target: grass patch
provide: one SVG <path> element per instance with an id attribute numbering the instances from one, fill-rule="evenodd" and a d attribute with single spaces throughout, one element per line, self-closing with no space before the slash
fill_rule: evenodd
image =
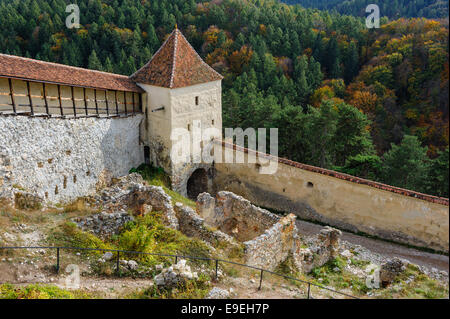
<path id="1" fill-rule="evenodd" d="M 419 268 L 417 266 L 409 264 L 406 268 L 406 270 L 397 277 L 393 284 L 381 291 L 379 298 L 393 298 L 422 299 L 422 298 L 429 299 L 440 299 L 449 297 L 449 288 L 438 281 L 431 278 L 420 272 Z"/>
<path id="2" fill-rule="evenodd" d="M 166 227 L 162 222 L 162 217 L 161 213 L 152 213 L 142 217 L 137 217 L 135 222 L 131 222 L 126 224 L 122 233 L 116 239 L 115 245 L 122 250 L 129 250 L 161 254 L 192 256 L 206 258 L 211 256 L 210 248 L 202 241 L 198 239 L 188 237 L 176 230 Z M 135 255 L 133 256 L 150 267 L 162 262 L 169 264 L 173 263 L 173 257 L 163 257 L 148 255 Z M 203 264 L 211 266 L 212 262 L 201 260 L 191 260 L 191 262 L 198 265 Z"/>
<path id="3" fill-rule="evenodd" d="M 91 295 L 85 292 L 78 290 L 72 290 L 70 291 L 56 287 L 57 286 L 32 284 L 30 285 L 20 287 L 9 284 L 0 285 L 0 299 L 90 299 L 93 297 Z"/>
<path id="4" fill-rule="evenodd" d="M 75 200 L 74 201 L 62 206 L 63 208 L 63 213 L 68 214 L 76 212 L 78 217 L 79 216 L 84 215 L 88 215 L 99 212 L 99 209 L 95 209 L 90 207 L 89 205 L 89 201 L 88 199 L 84 197 L 80 197 Z"/>
<path id="5" fill-rule="evenodd" d="M 151 287 L 140 292 L 135 293 L 127 297 L 129 298 L 138 299 L 201 299 L 205 298 L 211 287 L 211 279 L 208 275 L 204 274 L 200 274 L 198 280 L 188 280 L 183 284 L 179 284 L 177 287 L 168 289 L 159 289 L 154 285 Z"/>
<path id="6" fill-rule="evenodd" d="M 21 210 L 14 208 L 10 206 L 5 203 L 0 203 L 0 227 L 5 227 L 10 226 L 17 223 L 32 224 L 40 224 L 44 223 L 48 221 L 48 217 L 46 213 L 39 210 L 36 211 L 32 210 Z"/>
<path id="7" fill-rule="evenodd" d="M 364 279 L 357 276 L 345 270 L 347 264 L 346 260 L 339 257 L 334 258 L 336 259 L 331 260 L 322 266 L 312 269 L 309 275 L 313 278 L 313 282 L 318 285 L 325 286 L 333 286 L 336 290 L 347 289 L 351 289 L 353 294 L 356 296 L 366 295 L 365 294 L 372 289 L 367 287 Z"/>
<path id="8" fill-rule="evenodd" d="M 112 245 L 101 240 L 101 239 L 90 233 L 80 230 L 75 223 L 71 222 L 65 222 L 59 227 L 53 230 L 49 236 L 48 240 L 56 246 L 60 246 L 79 247 L 84 248 L 107 249 L 115 249 Z M 98 251 L 87 251 L 83 250 L 82 252 L 87 254 L 91 254 L 98 255 L 102 252 Z"/>

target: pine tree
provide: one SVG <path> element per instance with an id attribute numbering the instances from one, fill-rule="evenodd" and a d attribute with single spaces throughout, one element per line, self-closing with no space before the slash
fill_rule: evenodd
<path id="1" fill-rule="evenodd" d="M 103 70 L 102 64 L 98 58 L 96 53 L 94 49 L 88 59 L 88 69 L 97 70 Z"/>

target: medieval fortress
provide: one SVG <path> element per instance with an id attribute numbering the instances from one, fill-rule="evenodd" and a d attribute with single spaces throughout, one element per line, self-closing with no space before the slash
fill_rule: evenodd
<path id="1" fill-rule="evenodd" d="M 175 29 L 149 62 L 130 77 L 14 56 L 0 54 L 0 197 L 13 197 L 18 191 L 32 193 L 50 203 L 67 202 L 81 196 L 91 195 L 101 188 L 109 185 L 112 179 L 128 174 L 130 169 L 146 162 L 163 168 L 171 178 L 172 188 L 182 194 L 194 198 L 203 191 L 215 194 L 221 191 L 230 191 L 247 199 L 256 205 L 294 214 L 303 219 L 316 221 L 356 232 L 362 232 L 398 242 L 445 251 L 449 250 L 449 200 L 398 188 L 256 152 L 221 140 L 221 132 L 209 140 L 222 152 L 214 152 L 215 157 L 230 151 L 245 157 L 244 163 L 225 163 L 219 159 L 210 163 L 189 161 L 182 163 L 172 161 L 170 152 L 175 141 L 171 137 L 173 130 L 179 128 L 192 132 L 195 124 L 222 132 L 221 103 L 221 76 L 202 60 L 178 29 Z M 250 156 L 264 159 L 267 165 L 277 163 L 276 174 L 261 174 L 262 164 L 247 160 Z"/>

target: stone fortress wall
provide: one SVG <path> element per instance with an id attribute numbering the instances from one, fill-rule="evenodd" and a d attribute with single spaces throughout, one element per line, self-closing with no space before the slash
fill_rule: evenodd
<path id="1" fill-rule="evenodd" d="M 275 157 L 266 157 L 278 162 L 278 171 L 272 175 L 260 174 L 260 164 L 248 163 L 248 153 L 253 151 L 223 143 L 222 156 L 226 149 L 234 149 L 245 154 L 245 164 L 215 162 L 212 180 L 215 191 L 230 191 L 244 197 L 256 205 L 284 212 L 294 213 L 301 219 L 315 221 L 354 232 L 361 232 L 397 242 L 444 251 L 449 250 L 449 212 L 448 199 L 440 198 L 397 188 L 343 174 L 306 165 Z"/>
<path id="2" fill-rule="evenodd" d="M 140 142 L 140 124 L 143 119 L 142 113 L 124 118 L 85 118 L 69 119 L 16 116 L 0 116 L 0 197 L 9 197 L 5 193 L 17 190 L 24 190 L 35 194 L 49 202 L 68 202 L 78 197 L 92 194 L 99 188 L 108 184 L 111 178 L 126 175 L 132 167 L 136 167 L 144 162 L 143 147 Z"/>

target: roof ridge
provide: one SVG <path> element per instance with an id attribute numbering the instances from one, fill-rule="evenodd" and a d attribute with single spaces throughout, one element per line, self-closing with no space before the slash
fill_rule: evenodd
<path id="1" fill-rule="evenodd" d="M 52 65 L 81 70 L 89 71 L 99 73 L 110 75 L 113 75 L 119 77 L 128 78 L 128 76 L 114 73 L 97 70 L 68 65 L 60 63 L 46 61 L 25 57 L 12 55 L 8 54 L 0 53 L 0 56 L 5 56 L 30 61 Z"/>
<path id="2" fill-rule="evenodd" d="M 173 83 L 176 66 L 177 47 L 178 41 L 178 28 L 176 27 L 174 31 L 174 44 L 173 53 L 172 68 L 170 77 L 170 81 L 169 88 L 171 88 L 173 87 Z"/>
<path id="3" fill-rule="evenodd" d="M 177 30 L 175 28 L 159 48 L 152 56 L 150 60 L 139 69 L 133 73 L 133 74 L 129 76 L 130 78 L 132 77 L 141 70 L 143 69 L 150 64 L 153 60 L 166 44 L 170 38 L 172 34 Z"/>

